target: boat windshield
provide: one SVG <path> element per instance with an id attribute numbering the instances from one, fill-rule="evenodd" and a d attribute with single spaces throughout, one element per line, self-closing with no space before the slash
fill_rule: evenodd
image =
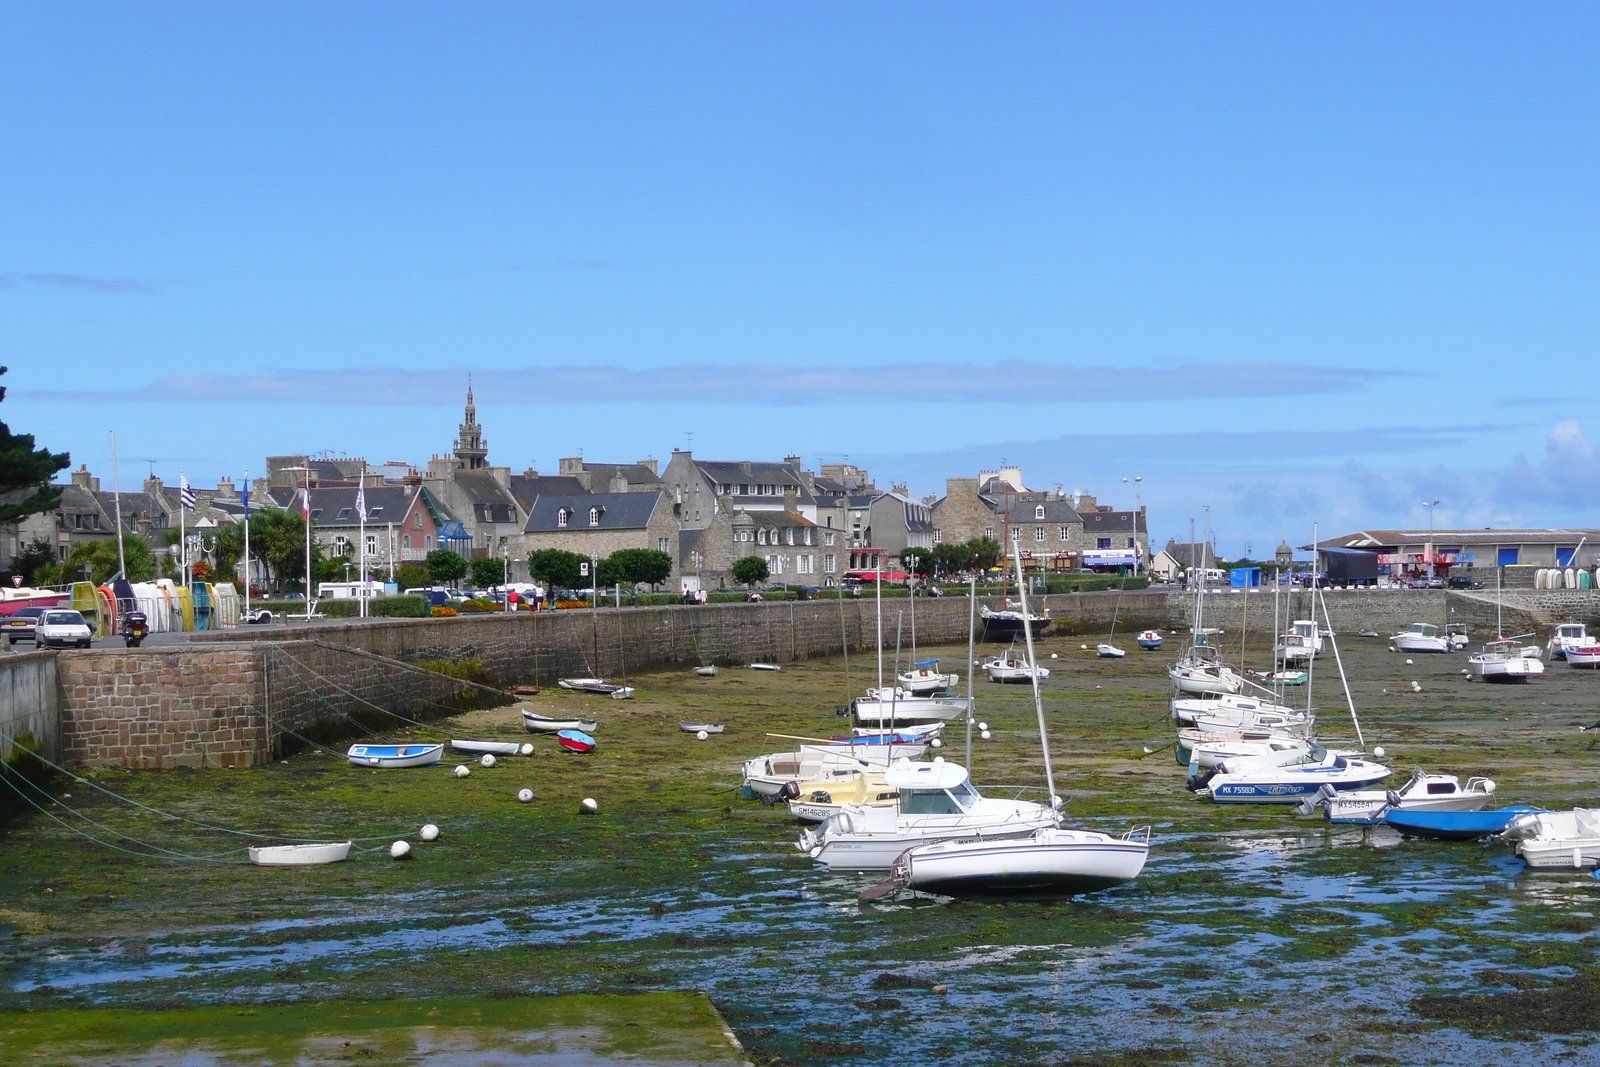
<path id="1" fill-rule="evenodd" d="M 964 811 L 969 811 L 981 798 L 968 782 L 964 782 L 948 791 Z"/>
<path id="2" fill-rule="evenodd" d="M 962 814 L 963 809 L 949 792 L 942 790 L 913 790 L 901 788 L 900 793 L 900 810 L 902 814 L 919 815 Z"/>
<path id="3" fill-rule="evenodd" d="M 1411 632 L 1417 634 L 1431 637 L 1437 635 L 1437 627 L 1431 624 L 1417 623 L 1410 628 Z"/>
<path id="4" fill-rule="evenodd" d="M 1313 762 L 1321 762 L 1327 758 L 1328 754 L 1327 750 L 1318 744 L 1311 744 L 1308 757 Z"/>

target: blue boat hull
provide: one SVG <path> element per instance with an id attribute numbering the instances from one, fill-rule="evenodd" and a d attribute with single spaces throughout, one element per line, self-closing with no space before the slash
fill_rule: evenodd
<path id="1" fill-rule="evenodd" d="M 1509 822 L 1518 815 L 1543 810 L 1533 807 L 1520 805 L 1489 811 L 1465 812 L 1392 810 L 1385 813 L 1383 821 L 1406 836 L 1452 841 L 1464 841 L 1475 840 L 1504 830 Z"/>

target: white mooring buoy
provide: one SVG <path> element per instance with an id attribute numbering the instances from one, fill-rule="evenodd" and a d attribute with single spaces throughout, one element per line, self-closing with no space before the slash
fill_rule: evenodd
<path id="1" fill-rule="evenodd" d="M 485 768 L 493 768 L 496 764 L 496 757 L 492 754 L 485 753 L 479 760 L 480 765 Z"/>
<path id="2" fill-rule="evenodd" d="M 516 795 L 518 801 L 522 803 L 530 803 L 534 798 L 534 794 L 532 790 L 528 788 L 521 788 Z"/>
<path id="3" fill-rule="evenodd" d="M 431 842 L 437 839 L 440 831 L 437 825 L 429 823 L 421 827 L 419 833 L 420 838 L 425 842 Z"/>
<path id="4" fill-rule="evenodd" d="M 702 741 L 707 740 L 709 736 L 708 732 L 704 730 L 696 731 L 696 739 Z"/>
<path id="5" fill-rule="evenodd" d="M 463 779 L 471 775 L 471 771 L 469 767 L 463 764 L 455 766 L 453 773 L 455 777 Z"/>
<path id="6" fill-rule="evenodd" d="M 983 730 L 980 735 L 981 739 L 986 740 L 991 739 L 991 733 L 987 730 Z"/>
<path id="7" fill-rule="evenodd" d="M 523 743 L 520 747 L 519 751 L 521 755 L 526 757 L 534 755 L 534 747 L 532 743 Z"/>
<path id="8" fill-rule="evenodd" d="M 585 814 L 592 814 L 597 812 L 598 808 L 597 802 L 592 798 L 584 798 L 580 803 L 580 811 Z"/>
<path id="9" fill-rule="evenodd" d="M 411 847 L 407 841 L 399 840 L 391 844 L 389 851 L 390 856 L 394 859 L 399 860 L 409 858 L 411 851 Z"/>

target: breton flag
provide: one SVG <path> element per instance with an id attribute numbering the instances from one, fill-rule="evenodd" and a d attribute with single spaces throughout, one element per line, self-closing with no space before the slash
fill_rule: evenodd
<path id="1" fill-rule="evenodd" d="M 196 510 L 196 497 L 192 487 L 184 476 L 180 472 L 180 497 L 182 507 L 187 510 Z"/>

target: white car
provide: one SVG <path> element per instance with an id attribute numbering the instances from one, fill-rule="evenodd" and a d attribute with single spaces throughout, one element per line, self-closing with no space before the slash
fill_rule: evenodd
<path id="1" fill-rule="evenodd" d="M 78 611 L 65 609 L 48 609 L 40 616 L 35 628 L 35 648 L 76 646 L 82 648 L 89 648 L 93 635 L 93 629 Z"/>

